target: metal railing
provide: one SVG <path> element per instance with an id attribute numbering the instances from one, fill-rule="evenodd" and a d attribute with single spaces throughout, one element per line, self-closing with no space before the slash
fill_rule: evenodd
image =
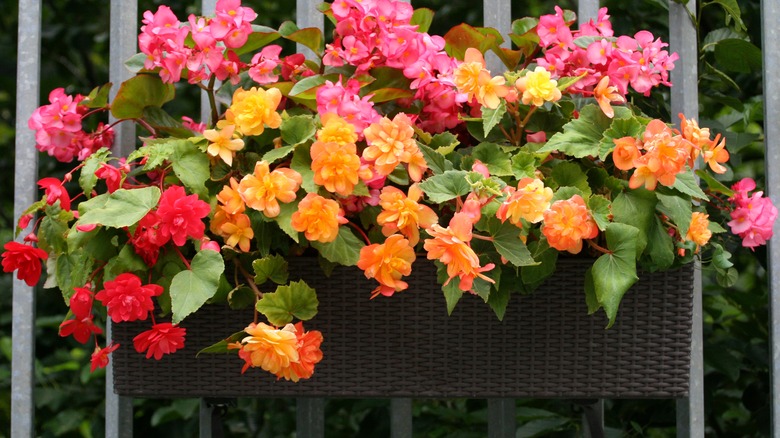
<path id="1" fill-rule="evenodd" d="M 26 127 L 26 118 L 39 105 L 41 20 L 41 0 L 20 0 L 19 5 L 14 213 L 17 218 L 37 197 L 37 151 L 29 146 L 35 143 L 33 133 Z M 12 437 L 34 436 L 34 344 L 35 298 L 32 288 L 14 277 L 13 294 Z M 775 26 L 780 19 L 780 1 L 764 0 L 762 4 L 764 95 L 767 192 L 775 204 L 780 202 L 780 137 L 780 85 L 776 73 L 780 68 L 780 30 Z M 697 117 L 698 107 L 696 33 L 688 14 L 695 14 L 695 1 L 690 1 L 687 7 L 669 0 L 670 50 L 680 53 L 680 58 L 673 72 L 672 114 L 683 112 L 689 117 Z M 690 387 L 690 397 L 677 400 L 678 437 L 704 437 L 704 426 L 701 279 L 697 278 L 695 292 Z M 136 52 L 136 34 L 138 27 L 138 0 L 111 0 L 110 82 L 119 83 L 131 76 L 122 63 Z M 780 278 L 775 274 L 780 266 L 780 249 L 776 235 L 769 244 L 772 376 L 780 375 Z M 132 400 L 114 394 L 111 383 L 112 371 L 109 365 L 106 376 L 109 383 L 106 390 L 106 437 L 132 437 Z M 488 401 L 488 433 L 490 437 L 513 437 L 516 429 L 514 399 L 493 399 Z M 298 399 L 297 436 L 319 437 L 324 435 L 324 399 Z M 484 0 L 484 25 L 496 28 L 503 34 L 509 33 L 512 14 L 509 0 Z M 412 431 L 411 399 L 392 399 L 391 404 L 392 437 L 409 437 Z M 324 27 L 323 15 L 315 9 L 320 0 L 296 0 L 298 27 Z M 776 437 L 780 432 L 780 380 L 772 378 L 772 429 Z M 596 17 L 599 6 L 598 0 L 581 0 L 578 9 L 579 20 L 587 20 Z M 116 144 L 132 145 L 135 132 L 133 124 L 120 124 L 116 130 Z M 201 436 L 211 436 L 211 406 L 201 402 Z M 216 0 L 202 0 L 202 11 L 207 14 L 214 10 Z M 595 405 L 593 409 L 603 415 L 603 406 Z M 491 65 L 497 70 L 495 57 Z M 110 339 L 110 326 L 106 334 Z"/>

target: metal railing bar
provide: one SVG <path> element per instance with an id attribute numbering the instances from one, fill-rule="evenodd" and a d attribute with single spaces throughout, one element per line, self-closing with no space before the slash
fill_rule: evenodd
<path id="1" fill-rule="evenodd" d="M 138 11 L 137 0 L 111 0 L 110 7 L 110 24 L 111 34 L 109 53 L 109 80 L 114 84 L 110 95 L 112 100 L 118 90 L 119 84 L 132 76 L 124 64 L 125 60 L 137 52 L 136 43 L 138 24 Z M 106 369 L 106 386 L 105 415 L 106 437 L 113 438 L 133 437 L 133 414 L 131 398 L 115 395 L 113 388 L 113 366 L 110 361 Z M 127 156 L 135 147 L 135 126 L 131 123 L 120 123 L 115 128 L 115 138 L 113 148 L 113 154 Z M 111 342 L 111 321 L 106 322 L 106 338 Z M 114 122 L 113 118 L 109 116 L 109 121 Z M 132 346 L 123 346 L 123 348 L 132 348 Z"/>
<path id="2" fill-rule="evenodd" d="M 16 120 L 14 190 L 14 217 L 19 218 L 27 207 L 34 202 L 37 195 L 37 174 L 38 152 L 33 146 L 35 142 L 34 133 L 27 128 L 27 119 L 39 104 L 41 44 L 41 0 L 20 0 L 19 5 L 16 107 Z M 35 325 L 35 290 L 22 281 L 14 277 L 12 281 L 12 324 L 11 405 L 11 436 L 15 437 L 34 436 L 34 417 L 35 409 L 33 393 L 35 384 L 34 377 L 35 349 L 34 335 Z M 20 234 L 22 236 L 29 233 L 31 226 Z"/>
<path id="3" fill-rule="evenodd" d="M 321 398 L 309 398 L 301 397 L 296 399 L 296 436 L 310 438 L 320 438 L 324 437 L 324 413 L 325 399 Z"/>
<path id="4" fill-rule="evenodd" d="M 300 29 L 312 27 L 324 30 L 324 15 L 316 7 L 322 2 L 319 0 L 296 0 L 296 24 Z M 309 59 L 315 59 L 315 54 L 308 48 L 301 44 L 297 44 L 297 51 L 304 54 Z"/>
<path id="5" fill-rule="evenodd" d="M 391 417 L 391 438 L 407 438 L 412 436 L 413 432 L 412 399 L 408 398 L 393 398 L 390 405 Z"/>
<path id="6" fill-rule="evenodd" d="M 671 73 L 671 79 L 674 86 L 671 96 L 671 112 L 674 120 L 680 112 L 691 118 L 698 118 L 698 52 L 696 30 L 690 17 L 695 15 L 695 4 L 691 10 L 685 6 L 669 0 L 669 38 L 671 51 L 678 53 L 680 58 L 675 64 L 675 68 Z M 697 261 L 694 273 L 691 357 L 689 387 L 689 397 L 677 400 L 677 437 L 704 437 L 703 364 L 703 332 L 701 266 Z"/>
<path id="7" fill-rule="evenodd" d="M 488 438 L 510 438 L 515 437 L 516 431 L 516 408 L 514 399 L 506 398 L 496 398 L 492 399 L 488 399 Z"/>
<path id="8" fill-rule="evenodd" d="M 780 202 L 780 173 L 777 168 L 780 164 L 780 125 L 776 122 L 780 116 L 780 82 L 768 79 L 775 77 L 780 66 L 780 32 L 777 27 L 777 20 L 780 20 L 780 4 L 774 0 L 761 0 L 761 11 L 763 71 L 765 158 L 766 191 L 775 206 Z M 780 435 L 780 377 L 780 317 L 780 264 L 780 242 L 778 234 L 780 230 L 775 224 L 775 232 L 768 245 L 768 263 L 770 323 L 771 363 L 770 375 L 771 383 L 772 416 L 771 424 L 772 436 Z"/>
<path id="9" fill-rule="evenodd" d="M 594 20 L 597 18 L 600 5 L 599 0 L 580 0 L 578 3 L 577 18 L 577 22 L 581 24 L 588 21 L 592 19 Z"/>
<path id="10" fill-rule="evenodd" d="M 511 47 L 511 42 L 507 36 L 511 30 L 511 22 L 512 18 L 511 11 L 511 0 L 483 0 L 483 26 L 496 29 L 505 39 L 501 47 L 507 48 Z M 485 57 L 488 70 L 494 75 L 500 75 L 507 69 L 494 52 L 488 52 Z"/>

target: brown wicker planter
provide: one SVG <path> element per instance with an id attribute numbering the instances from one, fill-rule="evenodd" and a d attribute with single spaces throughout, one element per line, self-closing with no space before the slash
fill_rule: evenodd
<path id="1" fill-rule="evenodd" d="M 531 296 L 513 296 L 502 323 L 477 296 L 464 296 L 449 318 L 433 266 L 418 262 L 409 290 L 387 299 L 368 300 L 369 292 L 376 286 L 356 269 L 337 269 L 329 279 L 322 276 L 315 261 L 290 267 L 291 277 L 300 276 L 317 289 L 320 303 L 318 316 L 306 327 L 321 330 L 325 337 L 322 347 L 324 356 L 312 379 L 295 383 L 280 381 L 262 370 L 252 369 L 241 375 L 242 362 L 236 355 L 194 355 L 197 351 L 246 326 L 252 320 L 252 312 L 236 312 L 219 305 L 191 316 L 181 325 L 187 328 L 186 348 L 159 361 L 145 359 L 132 348 L 132 336 L 148 328 L 149 322 L 115 324 L 114 340 L 123 346 L 113 354 L 115 392 L 132 397 L 266 397 L 289 396 L 367 397 L 452 397 L 617 398 L 682 397 L 688 394 L 692 293 L 692 267 L 666 273 L 644 274 L 623 299 L 616 324 L 606 331 L 604 315 L 588 316 L 583 291 L 583 274 L 590 261 L 560 259 L 557 273 Z"/>

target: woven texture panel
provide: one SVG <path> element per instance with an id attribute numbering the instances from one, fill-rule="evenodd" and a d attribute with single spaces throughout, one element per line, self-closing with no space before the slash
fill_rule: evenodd
<path id="1" fill-rule="evenodd" d="M 115 392 L 132 397 L 266 397 L 291 396 L 362 397 L 427 397 L 642 398 L 678 397 L 687 396 L 690 348 L 692 292 L 692 267 L 666 273 L 644 274 L 623 299 L 615 325 L 608 330 L 603 312 L 588 317 L 583 290 L 584 272 L 593 261 L 561 259 L 555 275 L 530 296 L 513 295 L 503 322 L 498 321 L 491 309 L 476 296 L 465 295 L 449 318 L 433 264 L 417 263 L 408 290 L 389 298 L 367 299 L 377 284 L 364 278 L 358 269 L 338 268 L 330 278 L 322 276 L 315 260 L 290 264 L 291 279 L 300 277 L 317 290 L 320 302 L 318 315 L 306 325 L 306 330 L 317 329 L 324 333 L 323 358 L 311 379 L 296 383 L 281 381 L 261 370 L 251 369 L 241 375 L 242 360 L 233 354 L 195 356 L 197 351 L 245 327 L 253 318 L 252 311 L 235 312 L 224 306 L 213 306 L 188 317 L 181 325 L 187 329 L 186 348 L 157 362 L 134 351 L 131 338 L 150 327 L 149 321 L 114 325 L 114 341 L 122 345 L 113 355 Z"/>

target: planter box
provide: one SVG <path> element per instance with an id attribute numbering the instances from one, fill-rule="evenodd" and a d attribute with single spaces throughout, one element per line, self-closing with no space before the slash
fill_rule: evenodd
<path id="1" fill-rule="evenodd" d="M 159 361 L 146 359 L 132 348 L 132 337 L 151 326 L 149 322 L 114 324 L 114 340 L 123 346 L 113 353 L 115 392 L 131 397 L 275 397 L 284 396 L 445 398 L 450 397 L 617 398 L 682 397 L 688 394 L 693 276 L 692 265 L 676 271 L 641 275 L 638 283 L 624 296 L 615 325 L 607 330 L 603 313 L 588 317 L 583 290 L 584 272 L 593 261 L 560 259 L 557 273 L 531 296 L 513 295 L 504 322 L 498 321 L 491 309 L 476 296 L 465 295 L 449 317 L 432 263 L 418 262 L 409 289 L 390 298 L 368 299 L 376 283 L 365 279 L 358 269 L 339 268 L 328 279 L 321 274 L 315 260 L 290 265 L 291 278 L 300 277 L 316 288 L 320 302 L 319 313 L 305 328 L 322 330 L 324 356 L 311 379 L 296 383 L 281 381 L 257 368 L 241 374 L 242 361 L 235 355 L 195 355 L 197 351 L 243 328 L 253 319 L 252 310 L 237 312 L 220 305 L 190 316 L 181 325 L 187 328 L 186 348 Z"/>

